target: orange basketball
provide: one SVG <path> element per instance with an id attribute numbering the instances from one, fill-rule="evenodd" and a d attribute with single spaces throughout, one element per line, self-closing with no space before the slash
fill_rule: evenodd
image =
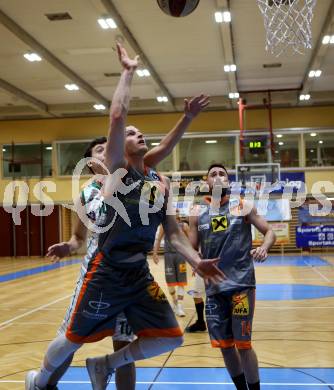
<path id="1" fill-rule="evenodd" d="M 177 17 L 181 17 L 186 16 L 193 12 L 197 7 L 199 3 L 199 0 L 157 0 L 157 2 L 162 11 L 171 16 Z"/>

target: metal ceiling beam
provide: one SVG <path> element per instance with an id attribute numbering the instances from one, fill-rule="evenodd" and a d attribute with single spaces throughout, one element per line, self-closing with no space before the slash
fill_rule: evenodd
<path id="1" fill-rule="evenodd" d="M 302 83 L 302 89 L 300 94 L 305 94 L 309 93 L 316 78 L 309 78 L 309 74 L 310 70 L 314 70 L 321 69 L 325 56 L 328 50 L 330 45 L 323 45 L 322 40 L 324 35 L 331 35 L 332 33 L 330 29 L 334 21 L 334 2 L 332 1 L 327 13 L 327 15 L 324 22 L 316 44 L 314 47 L 311 58 L 306 69 Z M 300 103 L 298 95 L 296 104 Z"/>
<path id="2" fill-rule="evenodd" d="M 4 80 L 0 78 L 0 88 L 10 93 L 25 101 L 31 106 L 37 110 L 38 112 L 44 116 L 51 117 L 56 117 L 56 115 L 50 112 L 49 109 L 48 105 L 32 96 Z"/>
<path id="3" fill-rule="evenodd" d="M 23 29 L 13 20 L 0 9 L 0 22 L 10 31 L 18 38 L 39 54 L 41 57 L 47 61 L 57 69 L 71 81 L 79 86 L 83 90 L 93 97 L 96 102 L 109 106 L 110 101 L 103 96 L 88 83 L 79 76 L 41 44 L 33 37 Z"/>
<path id="4" fill-rule="evenodd" d="M 223 52 L 224 62 L 222 65 L 222 69 L 224 65 L 236 64 L 235 59 L 233 47 L 232 22 L 228 23 L 220 23 L 220 34 Z M 238 92 L 236 72 L 229 72 L 224 74 L 228 75 L 227 76 L 229 85 L 229 92 Z M 216 0 L 217 11 L 230 11 L 229 0 Z M 237 106 L 237 100 L 231 100 L 231 106 L 236 109 Z"/>
<path id="5" fill-rule="evenodd" d="M 102 3 L 106 10 L 114 20 L 116 22 L 117 26 L 136 54 L 140 55 L 141 60 L 149 71 L 153 79 L 159 87 L 164 95 L 168 98 L 169 104 L 173 110 L 177 111 L 177 108 L 175 104 L 174 99 L 170 92 L 163 82 L 156 70 L 131 32 L 122 17 L 113 3 L 112 0 L 101 0 Z"/>

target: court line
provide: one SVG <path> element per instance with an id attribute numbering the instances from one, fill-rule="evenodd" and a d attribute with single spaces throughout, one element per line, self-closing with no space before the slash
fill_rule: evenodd
<path id="1" fill-rule="evenodd" d="M 316 273 L 320 276 L 326 281 L 329 283 L 331 283 L 331 280 L 326 277 L 326 276 L 322 274 L 322 272 L 317 269 L 317 267 L 312 266 L 309 262 L 305 261 L 305 265 L 306 263 L 308 267 L 309 267 Z"/>
<path id="2" fill-rule="evenodd" d="M 27 316 L 40 310 L 44 308 L 52 305 L 61 301 L 69 298 L 72 297 L 73 294 L 69 294 L 61 298 L 59 298 L 46 304 L 40 306 L 27 312 L 21 314 L 1 323 L 0 324 L 0 329 L 4 326 L 13 322 L 19 319 Z"/>
<path id="3" fill-rule="evenodd" d="M 166 385 L 186 385 L 184 386 L 193 385 L 211 385 L 215 386 L 220 385 L 227 385 L 234 386 L 234 383 L 230 382 L 174 382 L 168 381 L 170 382 L 159 381 L 155 382 L 149 381 L 137 381 L 136 384 L 143 384 Z M 279 383 L 273 382 L 261 382 L 261 386 L 306 386 L 310 387 L 315 386 L 323 386 L 321 387 L 330 386 L 334 386 L 334 383 L 303 383 L 283 382 Z M 91 381 L 60 381 L 59 384 L 91 384 Z M 24 381 L 20 380 L 21 381 L 9 380 L 0 380 L 0 383 L 25 383 Z M 115 384 L 115 382 L 111 381 L 110 384 Z"/>

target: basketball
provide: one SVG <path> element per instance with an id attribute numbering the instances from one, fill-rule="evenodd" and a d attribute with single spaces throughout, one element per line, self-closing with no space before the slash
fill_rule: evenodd
<path id="1" fill-rule="evenodd" d="M 167 14 L 174 17 L 183 17 L 188 15 L 194 11 L 197 7 L 199 3 L 199 0 L 157 0 L 157 2 L 162 11 Z"/>

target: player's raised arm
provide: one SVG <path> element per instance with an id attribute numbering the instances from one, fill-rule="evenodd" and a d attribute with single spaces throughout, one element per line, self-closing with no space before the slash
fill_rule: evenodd
<path id="1" fill-rule="evenodd" d="M 270 249 L 274 244 L 276 240 L 276 236 L 272 229 L 272 228 L 269 224 L 262 216 L 258 215 L 257 211 L 255 207 L 253 207 L 247 218 L 249 222 L 253 224 L 264 236 L 263 242 L 262 242 L 261 246 L 251 250 L 251 254 L 256 262 L 257 261 L 262 262 L 266 260 Z"/>
<path id="2" fill-rule="evenodd" d="M 189 99 L 191 100 L 185 99 L 184 102 L 184 113 L 174 127 L 161 141 L 159 145 L 153 148 L 148 152 L 146 154 L 144 158 L 145 165 L 152 167 L 154 167 L 157 165 L 170 154 L 175 146 L 179 141 L 191 123 L 194 118 L 198 116 L 200 112 L 208 106 L 210 102 L 208 96 L 202 94 Z"/>
<path id="3" fill-rule="evenodd" d="M 117 51 L 119 59 L 123 69 L 119 82 L 114 93 L 110 110 L 110 121 L 108 137 L 106 148 L 105 164 L 112 173 L 119 168 L 126 166 L 126 161 L 124 156 L 125 150 L 125 127 L 127 115 L 129 107 L 131 85 L 134 73 L 138 65 L 138 55 L 134 59 L 130 59 L 125 49 L 119 44 L 117 44 Z"/>

